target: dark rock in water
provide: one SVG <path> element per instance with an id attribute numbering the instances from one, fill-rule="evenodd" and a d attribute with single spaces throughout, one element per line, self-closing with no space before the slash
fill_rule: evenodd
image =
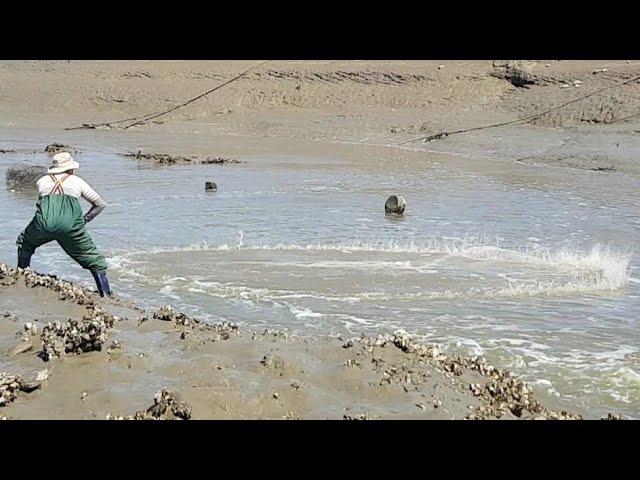
<path id="1" fill-rule="evenodd" d="M 6 172 L 6 182 L 8 187 L 14 189 L 32 188 L 35 189 L 35 184 L 37 180 L 46 174 L 47 168 L 43 166 L 24 164 L 17 164 L 9 167 Z"/>
<path id="2" fill-rule="evenodd" d="M 7 153 L 16 153 L 16 150 L 14 149 L 0 149 L 0 153 L 4 154 Z"/>
<path id="3" fill-rule="evenodd" d="M 64 151 L 69 152 L 77 152 L 78 150 L 74 147 L 67 145 L 66 145 L 59 143 L 53 143 L 51 144 L 46 146 L 44 150 L 45 153 L 54 154 L 56 154 Z"/>
<path id="4" fill-rule="evenodd" d="M 209 192 L 213 192 L 217 191 L 217 187 L 216 183 L 207 181 L 206 183 L 205 181 L 205 191 Z"/>
<path id="5" fill-rule="evenodd" d="M 402 214 L 406 207 L 406 202 L 403 196 L 391 195 L 385 203 L 385 212 L 388 213 Z"/>

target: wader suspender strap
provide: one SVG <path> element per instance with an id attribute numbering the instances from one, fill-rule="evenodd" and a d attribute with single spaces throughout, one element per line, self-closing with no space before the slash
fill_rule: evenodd
<path id="1" fill-rule="evenodd" d="M 57 194 L 64 194 L 64 189 L 63 191 L 62 183 L 71 175 L 67 175 L 61 179 L 57 179 L 52 173 L 50 176 L 52 180 L 53 180 L 55 185 L 50 194 L 54 195 Z"/>

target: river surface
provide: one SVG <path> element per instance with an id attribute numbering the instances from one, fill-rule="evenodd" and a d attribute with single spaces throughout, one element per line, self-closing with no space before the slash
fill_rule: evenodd
<path id="1" fill-rule="evenodd" d="M 333 155 L 271 155 L 248 154 L 241 165 L 156 168 L 96 148 L 77 155 L 81 174 L 110 204 L 88 228 L 108 260 L 113 289 L 149 308 L 168 303 L 209 321 L 229 320 L 252 328 L 282 328 L 309 334 L 366 334 L 403 330 L 462 353 L 479 354 L 533 383 L 541 398 L 593 418 L 610 411 L 640 418 L 640 177 L 632 175 L 500 161 L 468 151 L 459 158 L 427 153 L 420 159 L 389 159 L 382 153 L 355 160 Z M 15 238 L 34 214 L 35 193 L 0 190 L 0 261 L 15 264 Z M 31 267 L 94 287 L 90 275 L 68 259 L 56 243 L 38 249 Z M 383 205 L 389 194 L 402 194 L 409 204 L 404 218 L 385 216 Z M 0 154 L 0 174 L 16 161 L 49 162 L 45 155 Z M 204 193 L 205 179 L 218 183 L 217 193 Z M 3 148 L 29 146 L 26 141 L 3 142 Z"/>

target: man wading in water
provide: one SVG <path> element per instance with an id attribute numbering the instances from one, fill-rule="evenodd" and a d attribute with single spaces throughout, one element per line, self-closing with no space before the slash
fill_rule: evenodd
<path id="1" fill-rule="evenodd" d="M 101 296 L 110 296 L 111 292 L 106 273 L 107 267 L 105 259 L 99 252 L 85 228 L 85 224 L 97 216 L 106 207 L 106 202 L 82 179 L 73 173 L 80 166 L 69 153 L 63 152 L 55 155 L 51 166 L 48 170 L 48 174 L 38 180 L 36 184 L 39 196 L 36 213 L 33 219 L 17 239 L 18 251 L 18 268 L 29 268 L 32 255 L 38 247 L 53 240 L 57 241 L 67 254 L 83 267 L 92 273 Z M 79 200 L 80 196 L 91 203 L 92 207 L 84 216 Z"/>

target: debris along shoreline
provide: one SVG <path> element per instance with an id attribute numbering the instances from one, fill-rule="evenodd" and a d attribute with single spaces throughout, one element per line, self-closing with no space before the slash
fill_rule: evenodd
<path id="1" fill-rule="evenodd" d="M 52 155 L 65 151 L 72 153 L 80 153 L 82 150 L 76 147 L 70 145 L 66 145 L 58 142 L 46 145 L 43 150 L 39 150 L 28 148 L 10 148 L 6 149 L 4 148 L 0 148 L 0 154 L 33 154 L 46 153 Z"/>
<path id="2" fill-rule="evenodd" d="M 232 158 L 227 158 L 219 156 L 203 156 L 193 155 L 191 156 L 173 155 L 161 153 L 143 153 L 139 151 L 136 153 L 131 152 L 119 154 L 123 157 L 132 158 L 138 160 L 151 161 L 155 165 L 175 165 L 196 164 L 200 164 L 204 165 L 209 164 L 238 164 L 243 162 Z"/>
<path id="3" fill-rule="evenodd" d="M 394 418 L 429 419 L 582 419 L 579 415 L 541 405 L 530 386 L 479 357 L 448 356 L 436 346 L 423 345 L 401 332 L 348 339 L 298 336 L 271 330 L 260 332 L 242 330 L 232 323 L 208 324 L 166 305 L 151 314 L 120 299 L 102 299 L 90 290 L 56 278 L 0 264 L 0 299 L 12 298 L 13 311 L 5 313 L 0 331 L 0 418 L 190 419 L 273 419 L 324 418 L 363 419 Z M 33 341 L 35 347 L 9 356 L 5 353 L 16 341 L 16 328 L 24 338 L 20 342 Z M 41 381 L 22 380 L 33 376 Z M 612 413 L 606 418 L 620 418 Z M 66 315 L 67 321 L 56 319 Z"/>

